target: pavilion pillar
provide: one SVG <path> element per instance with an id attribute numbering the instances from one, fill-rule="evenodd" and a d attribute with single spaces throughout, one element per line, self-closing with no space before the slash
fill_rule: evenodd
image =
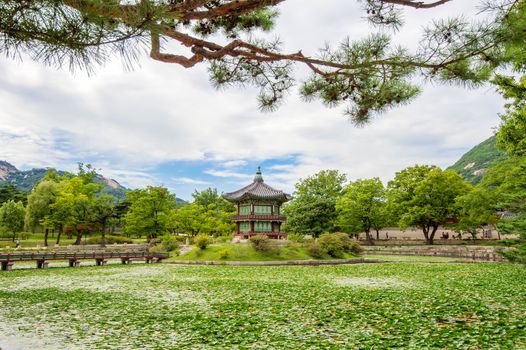
<path id="1" fill-rule="evenodd" d="M 253 234 L 254 232 L 254 221 L 250 221 L 250 230 Z"/>
<path id="2" fill-rule="evenodd" d="M 237 235 L 241 234 L 240 233 L 240 222 L 237 222 Z"/>
<path id="3" fill-rule="evenodd" d="M 12 270 L 13 264 L 13 262 L 8 261 L 4 261 L 2 262 L 1 263 L 1 270 L 5 271 L 9 271 Z"/>

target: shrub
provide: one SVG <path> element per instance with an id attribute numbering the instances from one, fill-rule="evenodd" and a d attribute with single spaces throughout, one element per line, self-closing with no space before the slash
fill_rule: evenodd
<path id="1" fill-rule="evenodd" d="M 232 241 L 233 237 L 232 235 L 227 235 L 229 236 L 219 236 L 214 239 L 215 242 L 218 243 L 227 243 Z"/>
<path id="2" fill-rule="evenodd" d="M 358 255 L 362 253 L 363 252 L 363 248 L 362 247 L 359 243 L 355 241 L 351 241 L 350 247 L 349 248 L 349 252 L 355 255 Z"/>
<path id="3" fill-rule="evenodd" d="M 313 257 L 316 258 L 322 258 L 326 257 L 327 253 L 327 250 L 325 249 L 319 244 L 315 242 L 311 242 L 307 247 L 308 254 Z"/>
<path id="4" fill-rule="evenodd" d="M 219 253 L 219 258 L 222 260 L 228 259 L 230 255 L 230 254 L 229 250 L 225 248 L 225 249 L 220 250 Z"/>
<path id="5" fill-rule="evenodd" d="M 326 251 L 329 256 L 337 258 L 342 258 L 345 251 L 345 243 L 340 234 L 324 233 L 318 238 L 317 243 Z"/>
<path id="6" fill-rule="evenodd" d="M 166 250 L 167 251 L 172 251 L 176 250 L 179 246 L 179 242 L 174 236 L 170 235 L 166 235 L 162 237 L 161 238 L 161 243 Z"/>
<path id="7" fill-rule="evenodd" d="M 202 250 L 206 249 L 207 246 L 213 242 L 211 237 L 207 235 L 203 234 L 199 234 L 194 238 L 194 242 L 196 246 L 200 248 Z"/>
<path id="8" fill-rule="evenodd" d="M 291 233 L 293 234 L 289 234 L 287 238 L 288 238 L 288 240 L 292 242 L 303 243 L 305 238 L 305 236 L 301 234 L 297 234 Z"/>
<path id="9" fill-rule="evenodd" d="M 147 250 L 151 253 L 165 253 L 166 251 L 166 250 L 163 245 L 156 245 L 152 246 Z"/>
<path id="10" fill-rule="evenodd" d="M 250 238 L 250 242 L 252 246 L 256 251 L 261 252 L 267 252 L 271 250 L 272 248 L 272 244 L 268 236 L 264 235 L 255 235 Z"/>

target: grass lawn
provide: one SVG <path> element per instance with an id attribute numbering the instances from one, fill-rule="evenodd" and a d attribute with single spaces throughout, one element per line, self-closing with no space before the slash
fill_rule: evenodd
<path id="1" fill-rule="evenodd" d="M 274 249 L 268 252 L 257 252 L 250 244 L 242 243 L 225 243 L 227 244 L 212 245 L 203 250 L 195 248 L 184 254 L 179 256 L 173 257 L 167 260 L 187 260 L 210 261 L 266 261 L 289 260 L 305 260 L 314 258 L 308 254 L 306 249 L 302 247 L 297 247 L 293 249 L 284 246 L 279 249 Z M 352 258 L 353 256 L 346 253 L 345 258 Z"/>
<path id="2" fill-rule="evenodd" d="M 526 349 L 526 270 L 524 266 L 505 264 L 430 264 L 422 262 L 402 263 L 392 264 L 372 264 L 325 266 L 239 267 L 225 266 L 140 265 L 8 271 L 0 273 L 0 345 L 4 350 L 19 349 L 321 349 Z"/>

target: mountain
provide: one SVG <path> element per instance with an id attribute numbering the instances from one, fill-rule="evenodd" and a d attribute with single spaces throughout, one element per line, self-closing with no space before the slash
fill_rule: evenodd
<path id="1" fill-rule="evenodd" d="M 476 146 L 462 156 L 455 164 L 448 168 L 453 170 L 462 176 L 467 181 L 474 185 L 480 182 L 488 168 L 506 159 L 506 155 L 498 150 L 496 146 L 496 139 L 494 135 Z"/>
<path id="2" fill-rule="evenodd" d="M 11 184 L 15 186 L 20 190 L 26 192 L 30 192 L 37 182 L 39 182 L 44 176 L 49 169 L 37 168 L 25 171 L 21 171 L 19 170 L 11 164 L 5 161 L 0 161 L 0 186 L 7 184 Z M 103 184 L 103 188 L 100 193 L 113 195 L 116 199 L 123 199 L 127 190 L 124 186 L 120 185 L 116 180 L 106 178 L 98 173 L 94 181 Z M 58 171 L 59 175 L 63 175 L 65 171 Z"/>

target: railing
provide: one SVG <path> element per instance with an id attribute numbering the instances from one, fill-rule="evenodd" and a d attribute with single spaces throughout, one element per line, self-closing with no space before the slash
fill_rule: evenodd
<path id="1" fill-rule="evenodd" d="M 286 221 L 286 216 L 280 215 L 276 215 L 256 214 L 250 214 L 246 215 L 235 215 L 231 217 L 231 220 L 235 221 L 250 220 L 259 220 L 278 221 L 282 222 Z"/>
<path id="2" fill-rule="evenodd" d="M 144 260 L 148 263 L 154 261 L 160 261 L 169 257 L 168 254 L 144 252 L 123 251 L 94 251 L 92 252 L 22 252 L 6 253 L 0 254 L 1 270 L 10 270 L 14 262 L 33 261 L 37 261 L 37 268 L 47 268 L 47 261 L 60 260 L 68 260 L 71 267 L 80 266 L 80 260 L 94 259 L 98 265 L 105 265 L 108 259 L 121 259 L 122 264 L 128 264 L 133 260 Z"/>

